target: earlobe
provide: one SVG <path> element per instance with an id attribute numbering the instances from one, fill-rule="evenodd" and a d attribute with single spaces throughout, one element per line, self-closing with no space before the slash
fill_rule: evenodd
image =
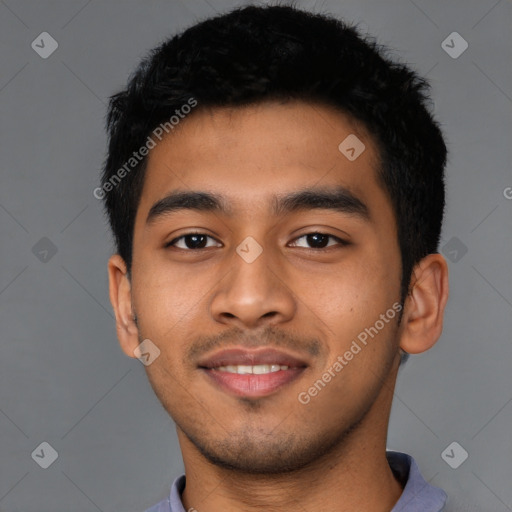
<path id="1" fill-rule="evenodd" d="M 119 342 L 124 353 L 131 358 L 136 358 L 134 351 L 139 343 L 138 329 L 133 312 L 131 294 L 131 284 L 126 265 L 122 257 L 118 254 L 114 254 L 110 258 L 108 263 L 109 289 L 110 300 L 115 313 L 116 329 Z"/>
<path id="2" fill-rule="evenodd" d="M 428 255 L 415 266 L 411 280 L 410 292 L 405 302 L 405 309 L 402 321 L 402 330 L 400 340 L 400 348 L 409 353 L 421 353 L 431 348 L 438 340 L 442 333 L 444 312 L 449 293 L 448 268 L 446 261 L 442 255 L 437 253 Z"/>

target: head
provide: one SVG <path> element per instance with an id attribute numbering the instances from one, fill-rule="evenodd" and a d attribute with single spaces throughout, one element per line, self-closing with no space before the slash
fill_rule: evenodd
<path id="1" fill-rule="evenodd" d="M 428 350 L 439 338 L 448 290 L 446 263 L 437 252 L 443 215 L 446 148 L 439 128 L 428 109 L 428 84 L 408 67 L 390 59 L 385 50 L 340 20 L 284 6 L 246 7 L 203 21 L 160 45 L 139 65 L 125 89 L 111 98 L 107 122 L 109 145 L 100 188 L 94 194 L 103 199 L 118 249 L 109 264 L 110 288 L 121 346 L 129 356 L 144 339 L 150 339 L 161 355 L 146 367 L 153 389 L 176 422 L 181 439 L 215 463 L 247 471 L 293 470 L 332 447 L 377 409 L 385 426 L 400 354 Z M 201 365 L 219 349 L 235 346 L 274 346 L 294 354 L 304 365 L 298 379 L 263 397 L 234 396 L 215 387 Z M 329 383 L 296 399 L 329 372 Z M 311 428 L 311 420 L 336 408 L 324 424 Z M 271 450 L 262 454 L 262 442 Z"/>

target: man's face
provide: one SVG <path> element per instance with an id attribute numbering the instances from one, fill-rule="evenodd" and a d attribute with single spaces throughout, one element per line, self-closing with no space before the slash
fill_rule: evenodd
<path id="1" fill-rule="evenodd" d="M 399 334 L 396 317 L 385 313 L 399 300 L 401 268 L 395 221 L 390 201 L 376 179 L 378 160 L 375 146 L 364 130 L 348 118 L 324 106 L 295 102 L 287 104 L 268 103 L 242 108 L 194 112 L 151 151 L 135 224 L 132 272 L 132 307 L 137 316 L 140 342 L 148 338 L 160 349 L 160 356 L 146 368 L 152 388 L 177 425 L 182 449 L 199 452 L 217 464 L 251 472 L 279 471 L 300 468 L 326 453 L 371 412 L 385 430 L 398 361 Z M 192 206 L 172 208 L 164 201 L 148 215 L 155 204 L 175 192 L 214 194 L 226 210 Z M 354 197 L 332 203 L 307 200 L 305 193 L 294 202 L 282 198 L 303 192 L 344 192 Z M 350 160 L 337 146 L 353 133 L 366 148 L 355 160 Z M 343 357 L 352 348 L 353 358 Z M 242 370 L 238 365 L 257 367 Z M 366 331 L 366 345 L 360 341 Z M 237 355 L 227 349 L 241 349 Z"/>

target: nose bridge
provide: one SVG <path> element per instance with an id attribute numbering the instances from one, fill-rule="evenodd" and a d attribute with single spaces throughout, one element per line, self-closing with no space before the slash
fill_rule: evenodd
<path id="1" fill-rule="evenodd" d="M 221 283 L 212 301 L 212 314 L 216 320 L 224 322 L 229 319 L 253 326 L 261 322 L 263 317 L 268 318 L 274 318 L 279 317 L 283 320 L 293 314 L 295 308 L 293 297 L 284 282 L 278 276 L 278 262 L 273 260 L 272 250 L 266 249 L 255 240 L 248 236 L 237 247 L 229 264 L 231 269 L 226 277 Z"/>
<path id="2" fill-rule="evenodd" d="M 234 297 L 238 296 L 241 298 L 245 296 L 247 303 L 255 303 L 264 300 L 275 286 L 274 282 L 276 278 L 275 274 L 272 270 L 271 252 L 269 249 L 265 249 L 252 238 L 248 237 L 237 247 L 231 263 L 232 267 L 229 290 L 230 294 Z"/>

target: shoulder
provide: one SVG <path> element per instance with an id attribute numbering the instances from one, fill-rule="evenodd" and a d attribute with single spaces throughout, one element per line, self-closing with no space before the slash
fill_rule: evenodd
<path id="1" fill-rule="evenodd" d="M 391 512 L 442 512 L 447 500 L 447 496 L 444 490 L 434 486 L 424 480 L 414 459 L 409 455 L 404 453 L 392 451 L 387 451 L 386 456 L 389 464 L 396 478 L 403 486 L 403 491 L 398 501 L 393 508 Z"/>
<path id="2" fill-rule="evenodd" d="M 169 498 L 167 498 L 146 510 L 143 512 L 169 512 L 171 511 Z"/>
<path id="3" fill-rule="evenodd" d="M 177 477 L 172 483 L 169 495 L 166 498 L 150 508 L 143 512 L 185 512 L 181 499 L 181 495 L 185 486 L 185 474 Z"/>
<path id="4" fill-rule="evenodd" d="M 393 451 L 387 451 L 386 456 L 395 476 L 402 484 L 404 488 L 402 496 L 391 512 L 413 511 L 430 512 L 492 512 L 489 506 L 482 497 L 475 495 L 474 491 L 454 478 L 445 481 L 442 489 L 425 481 L 413 457 L 404 453 Z"/>

